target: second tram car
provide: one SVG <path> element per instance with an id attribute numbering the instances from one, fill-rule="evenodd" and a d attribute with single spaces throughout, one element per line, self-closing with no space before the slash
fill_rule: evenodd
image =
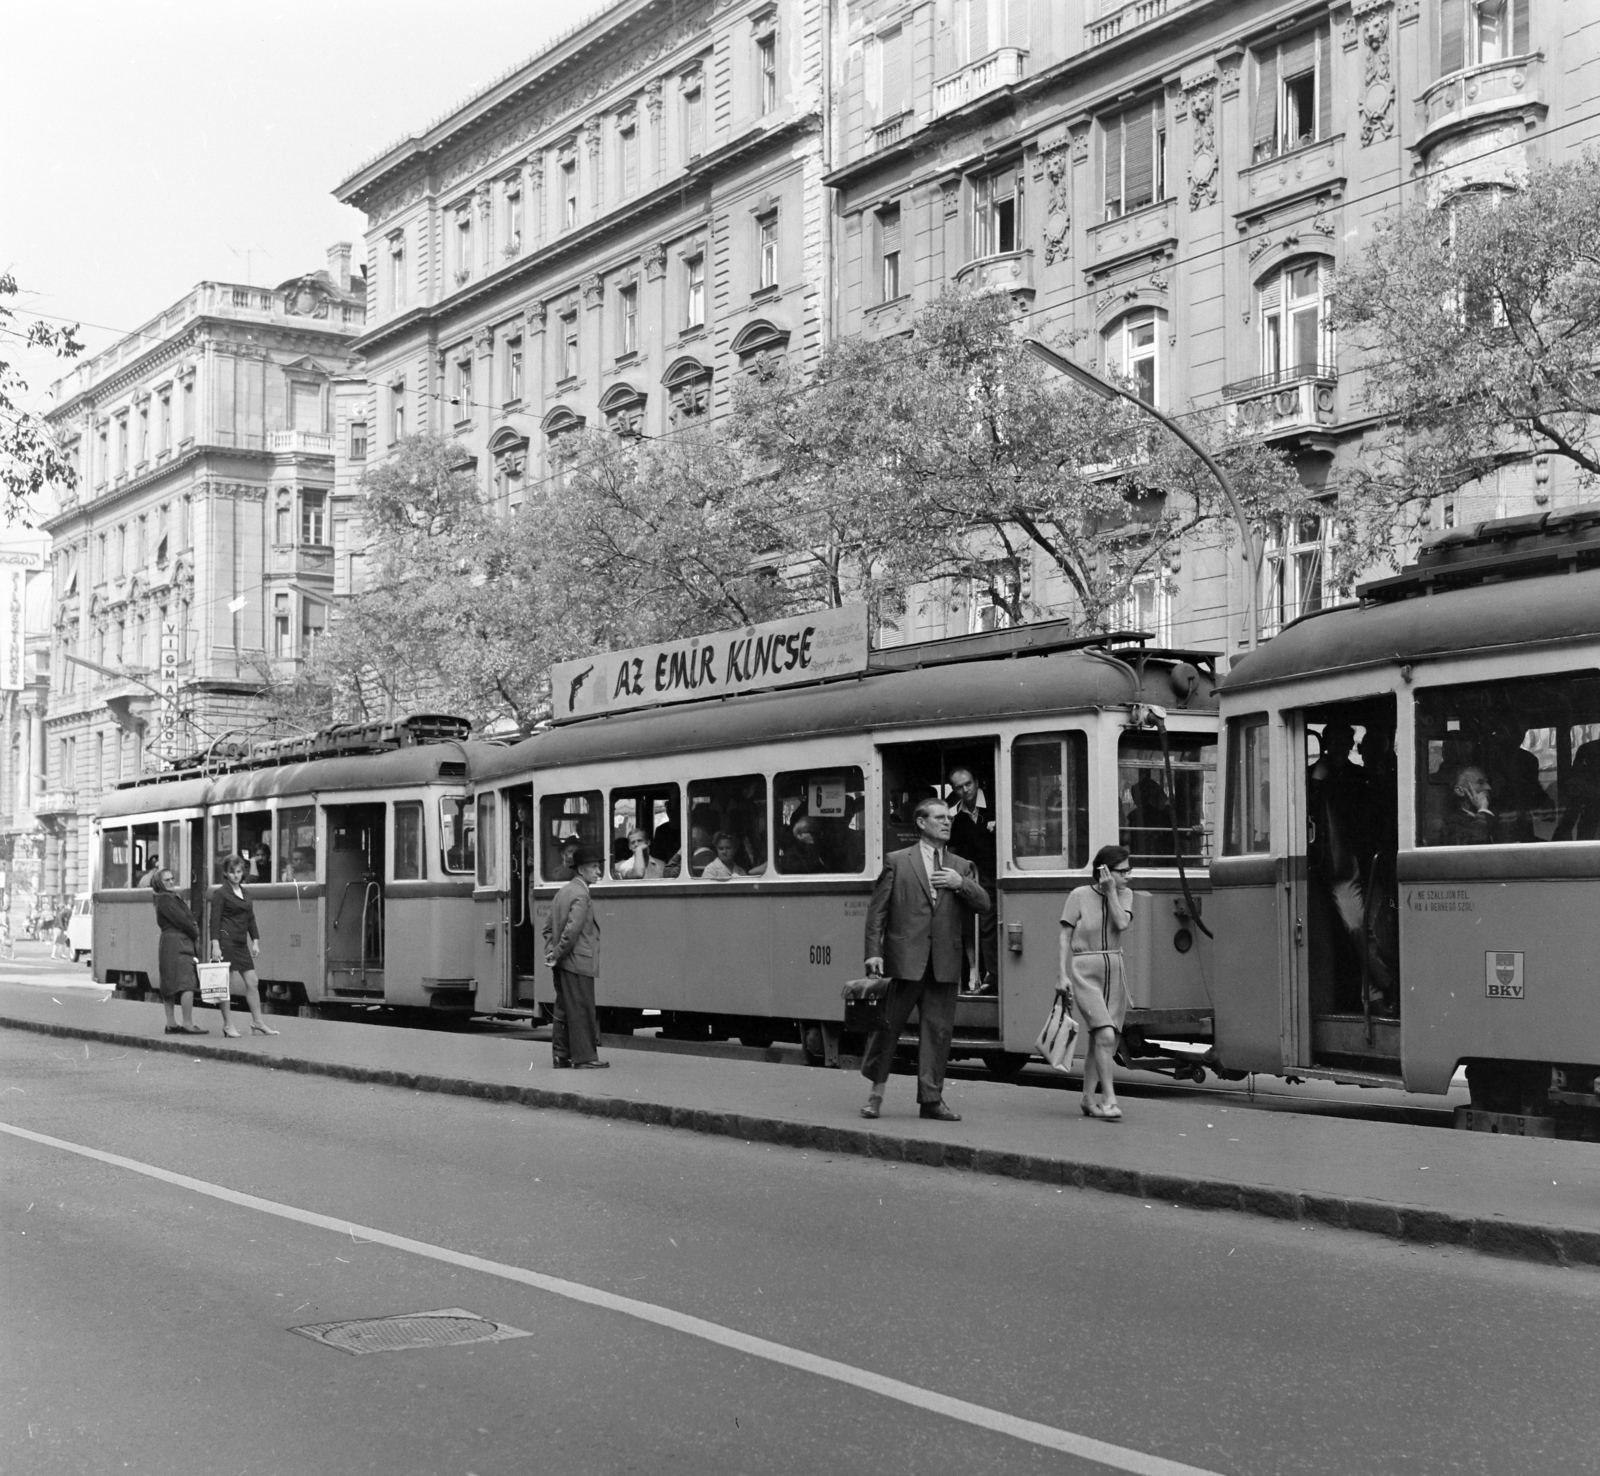
<path id="1" fill-rule="evenodd" d="M 1475 1110 L 1512 1115 L 1595 1108 L 1600 1058 L 1600 991 L 1595 984 L 1593 920 L 1600 905 L 1600 508 L 1482 524 L 1438 539 L 1403 573 L 1362 587 L 1360 603 L 1304 618 L 1234 665 L 1220 688 L 1227 771 L 1222 842 L 1211 871 L 1217 951 L 1216 1055 L 1232 1069 L 1387 1084 L 1441 1094 L 1464 1064 Z"/>
<path id="2" fill-rule="evenodd" d="M 1142 1051 L 1144 1037 L 1209 1038 L 1211 948 L 1198 923 L 1211 847 L 1216 727 L 1209 655 L 1143 650 L 1141 637 L 1073 639 L 1053 624 L 873 652 L 865 674 L 832 682 L 571 721 L 475 764 L 478 846 L 476 960 L 479 1007 L 496 997 L 508 1010 L 554 999 L 540 934 L 556 890 L 567 877 L 561 846 L 575 837 L 612 861 L 594 891 L 604 942 L 597 998 L 610 1028 L 636 1028 L 654 1010 L 665 1033 L 767 1044 L 824 1025 L 837 1039 L 842 983 L 861 974 L 864 912 L 885 853 L 913 842 L 912 809 L 923 796 L 948 796 L 952 771 L 970 771 L 995 850 L 998 923 L 993 978 L 985 978 L 979 937 L 957 1009 L 955 1054 L 977 1055 L 1002 1074 L 1021 1067 L 1049 1008 L 1056 979 L 1058 919 L 1068 891 L 1087 880 L 1091 855 L 1107 842 L 1128 845 L 1137 871 L 1136 925 L 1129 934 L 1129 1050 Z M 1170 708 L 1164 737 L 1146 718 Z"/>
<path id="3" fill-rule="evenodd" d="M 202 950 L 209 948 L 207 904 L 227 855 L 238 853 L 250 864 L 246 880 L 263 936 L 257 969 L 265 1001 L 311 1014 L 336 1003 L 469 1013 L 477 1007 L 471 963 L 472 885 L 476 862 L 475 817 L 467 772 L 472 756 L 491 745 L 464 742 L 468 726 L 462 720 L 419 717 L 400 722 L 330 729 L 312 739 L 264 746 L 219 772 L 182 774 L 123 787 L 106 798 L 99 821 L 99 881 L 95 892 L 93 966 L 97 980 L 133 992 L 156 980 L 157 933 L 146 876 L 158 863 L 171 868 L 203 929 Z"/>

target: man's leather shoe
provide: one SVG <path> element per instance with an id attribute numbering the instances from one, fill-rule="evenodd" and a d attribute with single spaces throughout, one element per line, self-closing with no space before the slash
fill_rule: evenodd
<path id="1" fill-rule="evenodd" d="M 877 1097 L 869 1097 L 868 1101 L 860 1110 L 860 1115 L 867 1119 L 876 1119 L 880 1118 L 881 1099 Z"/>
<path id="2" fill-rule="evenodd" d="M 570 1069 L 573 1064 L 570 1059 L 553 1059 L 552 1065 L 554 1069 Z"/>
<path id="3" fill-rule="evenodd" d="M 577 1062 L 573 1064 L 574 1069 L 608 1069 L 611 1063 L 609 1061 L 595 1060 L 593 1061 Z"/>
<path id="4" fill-rule="evenodd" d="M 953 1122 L 961 1121 L 961 1116 L 941 1101 L 930 1103 L 925 1103 L 920 1106 L 920 1116 L 925 1119 Z"/>

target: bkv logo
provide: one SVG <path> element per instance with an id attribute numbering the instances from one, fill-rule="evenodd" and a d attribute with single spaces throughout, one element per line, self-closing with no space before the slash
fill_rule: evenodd
<path id="1" fill-rule="evenodd" d="M 1492 999 L 1524 999 L 1524 952 L 1491 951 L 1486 953 L 1486 996 Z"/>

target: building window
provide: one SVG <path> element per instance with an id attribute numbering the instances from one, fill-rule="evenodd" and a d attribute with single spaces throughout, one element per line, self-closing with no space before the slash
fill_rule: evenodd
<path id="1" fill-rule="evenodd" d="M 1333 351 L 1327 321 L 1327 264 L 1320 259 L 1290 263 L 1260 286 L 1259 293 L 1262 343 L 1261 374 L 1285 380 L 1333 373 Z"/>
<path id="2" fill-rule="evenodd" d="M 685 327 L 689 329 L 702 327 L 705 322 L 705 279 L 704 256 L 697 254 L 684 259 L 685 281 Z"/>
<path id="3" fill-rule="evenodd" d="M 116 532 L 116 573 L 118 578 L 126 577 L 127 569 L 128 537 L 127 524 L 118 524 Z"/>
<path id="4" fill-rule="evenodd" d="M 880 212 L 877 219 L 880 255 L 880 301 L 891 302 L 902 296 L 901 273 L 901 211 L 899 206 L 893 206 Z"/>
<path id="5" fill-rule="evenodd" d="M 403 439 L 406 433 L 406 413 L 405 404 L 406 384 L 403 379 L 395 382 L 390 389 L 391 433 L 391 445 Z"/>
<path id="6" fill-rule="evenodd" d="M 162 454 L 172 449 L 172 405 L 170 391 L 161 395 L 159 406 L 159 438 L 158 449 Z"/>
<path id="7" fill-rule="evenodd" d="M 520 187 L 512 187 L 507 190 L 505 197 L 505 220 L 506 234 L 505 255 L 512 258 L 519 253 L 522 245 L 523 225 L 523 196 Z"/>
<path id="8" fill-rule="evenodd" d="M 139 461 L 141 465 L 148 461 L 150 456 L 150 416 L 148 404 L 140 407 L 139 414 L 139 437 L 138 441 Z"/>
<path id="9" fill-rule="evenodd" d="M 975 259 L 1018 250 L 1021 209 L 1021 175 L 1016 166 L 974 180 L 973 250 Z"/>
<path id="10" fill-rule="evenodd" d="M 292 656 L 290 596 L 284 592 L 274 596 L 273 624 L 274 640 L 274 656 L 279 659 L 286 659 Z"/>
<path id="11" fill-rule="evenodd" d="M 1318 514 L 1311 514 L 1269 523 L 1266 530 L 1265 557 L 1262 573 L 1265 587 L 1261 604 L 1262 635 L 1272 635 L 1294 620 L 1323 609 L 1325 571 L 1328 565 L 1331 523 Z"/>
<path id="12" fill-rule="evenodd" d="M 322 431 L 322 393 L 320 385 L 293 381 L 290 386 L 290 429 L 298 431 L 317 432 Z"/>
<path id="13" fill-rule="evenodd" d="M 709 412 L 712 370 L 691 358 L 685 358 L 673 363 L 662 380 L 670 404 L 669 419 L 674 428 L 702 422 Z"/>
<path id="14" fill-rule="evenodd" d="M 404 237 L 398 236 L 390 241 L 389 256 L 390 307 L 396 312 L 404 307 L 406 299 L 406 251 Z"/>
<path id="15" fill-rule="evenodd" d="M 878 37 L 877 52 L 879 94 L 877 111 L 880 121 L 892 118 L 907 110 L 910 105 L 910 71 L 907 39 L 903 27 L 898 26 Z"/>
<path id="16" fill-rule="evenodd" d="M 1129 109 L 1104 125 L 1104 219 L 1111 220 L 1166 198 L 1167 136 L 1164 105 L 1158 97 Z"/>
<path id="17" fill-rule="evenodd" d="M 279 500 L 274 517 L 274 541 L 276 546 L 283 547 L 293 546 L 293 512 L 290 503 L 290 493 L 285 490 L 279 493 Z"/>
<path id="18" fill-rule="evenodd" d="M 1444 75 L 1468 67 L 1491 64 L 1509 57 L 1528 54 L 1530 47 L 1530 0 L 1439 0 L 1440 74 Z"/>
<path id="19" fill-rule="evenodd" d="M 639 145 L 639 133 L 636 119 L 631 116 L 618 127 L 619 175 L 623 197 L 630 197 L 638 191 L 640 154 Z"/>
<path id="20" fill-rule="evenodd" d="M 301 493 L 301 542 L 306 545 L 321 546 L 325 543 L 325 522 L 326 494 L 320 491 Z"/>
<path id="21" fill-rule="evenodd" d="M 1256 94 L 1252 133 L 1253 158 L 1259 160 L 1297 149 L 1332 134 L 1331 50 L 1329 29 L 1323 26 L 1256 52 Z"/>
<path id="22" fill-rule="evenodd" d="M 1152 405 L 1158 405 L 1161 387 L 1158 366 L 1159 347 L 1158 314 L 1152 310 L 1130 314 L 1119 320 L 1105 335 L 1105 365 L 1108 372 L 1121 379 L 1130 380 L 1141 400 Z"/>
<path id="23" fill-rule="evenodd" d="M 170 504 L 162 504 L 158 510 L 156 560 L 157 566 L 165 566 L 169 559 L 170 527 Z"/>
<path id="24" fill-rule="evenodd" d="M 136 570 L 144 568 L 148 561 L 148 515 L 141 515 L 137 518 L 136 527 L 135 562 L 134 566 Z"/>
<path id="25" fill-rule="evenodd" d="M 452 402 L 455 412 L 455 419 L 458 424 L 471 420 L 473 413 L 473 361 L 470 354 L 455 362 Z"/>
<path id="26" fill-rule="evenodd" d="M 98 434 L 98 454 L 96 470 L 97 477 L 95 485 L 103 485 L 111 471 L 109 449 L 109 438 L 107 430 L 103 425 Z"/>
<path id="27" fill-rule="evenodd" d="M 97 549 L 95 575 L 97 583 L 104 583 L 109 576 L 107 536 L 104 532 L 97 536 Z"/>
<path id="28" fill-rule="evenodd" d="M 778 213 L 774 211 L 757 218 L 758 233 L 759 273 L 758 290 L 776 286 L 778 282 Z"/>
<path id="29" fill-rule="evenodd" d="M 608 429 L 614 434 L 625 439 L 637 439 L 643 432 L 643 420 L 646 401 L 645 396 L 630 385 L 618 384 L 601 400 L 600 409 L 605 417 Z"/>
<path id="30" fill-rule="evenodd" d="M 316 647 L 324 632 L 326 621 L 326 607 L 319 601 L 304 599 L 302 605 L 301 645 L 300 649 L 302 657 L 309 658 L 315 654 Z"/>
<path id="31" fill-rule="evenodd" d="M 618 309 L 618 356 L 628 356 L 636 353 L 638 349 L 638 284 L 629 284 L 620 288 L 617 295 Z"/>
<path id="32" fill-rule="evenodd" d="M 697 158 L 704 152 L 704 96 L 700 74 L 696 73 L 685 83 L 683 93 L 683 114 L 685 157 L 686 163 Z"/>
<path id="33" fill-rule="evenodd" d="M 762 115 L 769 114 L 775 110 L 777 103 L 777 69 L 776 36 L 770 34 L 758 39 L 756 44 L 759 99 L 759 110 Z"/>
<path id="34" fill-rule="evenodd" d="M 129 431 L 127 415 L 125 411 L 117 420 L 117 476 L 125 475 L 129 469 Z"/>
<path id="35" fill-rule="evenodd" d="M 576 157 L 565 160 L 560 166 L 562 210 L 562 229 L 569 230 L 575 228 L 578 222 L 578 206 L 579 202 Z"/>
<path id="36" fill-rule="evenodd" d="M 520 335 L 507 339 L 505 350 L 505 402 L 510 405 L 520 402 L 523 392 L 523 341 Z"/>
<path id="37" fill-rule="evenodd" d="M 349 460 L 354 461 L 362 461 L 366 460 L 367 440 L 367 426 L 365 421 L 352 421 L 349 426 Z"/>
<path id="38" fill-rule="evenodd" d="M 192 438 L 195 433 L 196 424 L 194 416 L 194 383 L 192 377 L 184 381 L 183 390 L 181 432 L 185 439 Z"/>
<path id="39" fill-rule="evenodd" d="M 560 317 L 560 338 L 559 342 L 560 366 L 559 378 L 564 381 L 576 378 L 579 370 L 578 314 L 574 311 Z"/>
<path id="40" fill-rule="evenodd" d="M 455 280 L 458 286 L 470 279 L 472 273 L 473 225 L 470 205 L 457 211 L 455 219 Z"/>

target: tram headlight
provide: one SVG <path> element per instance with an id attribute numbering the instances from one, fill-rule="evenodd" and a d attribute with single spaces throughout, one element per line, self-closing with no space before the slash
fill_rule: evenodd
<path id="1" fill-rule="evenodd" d="M 1180 954 L 1185 954 L 1192 949 L 1194 941 L 1193 935 L 1188 928 L 1179 928 L 1174 935 L 1173 945 Z"/>

